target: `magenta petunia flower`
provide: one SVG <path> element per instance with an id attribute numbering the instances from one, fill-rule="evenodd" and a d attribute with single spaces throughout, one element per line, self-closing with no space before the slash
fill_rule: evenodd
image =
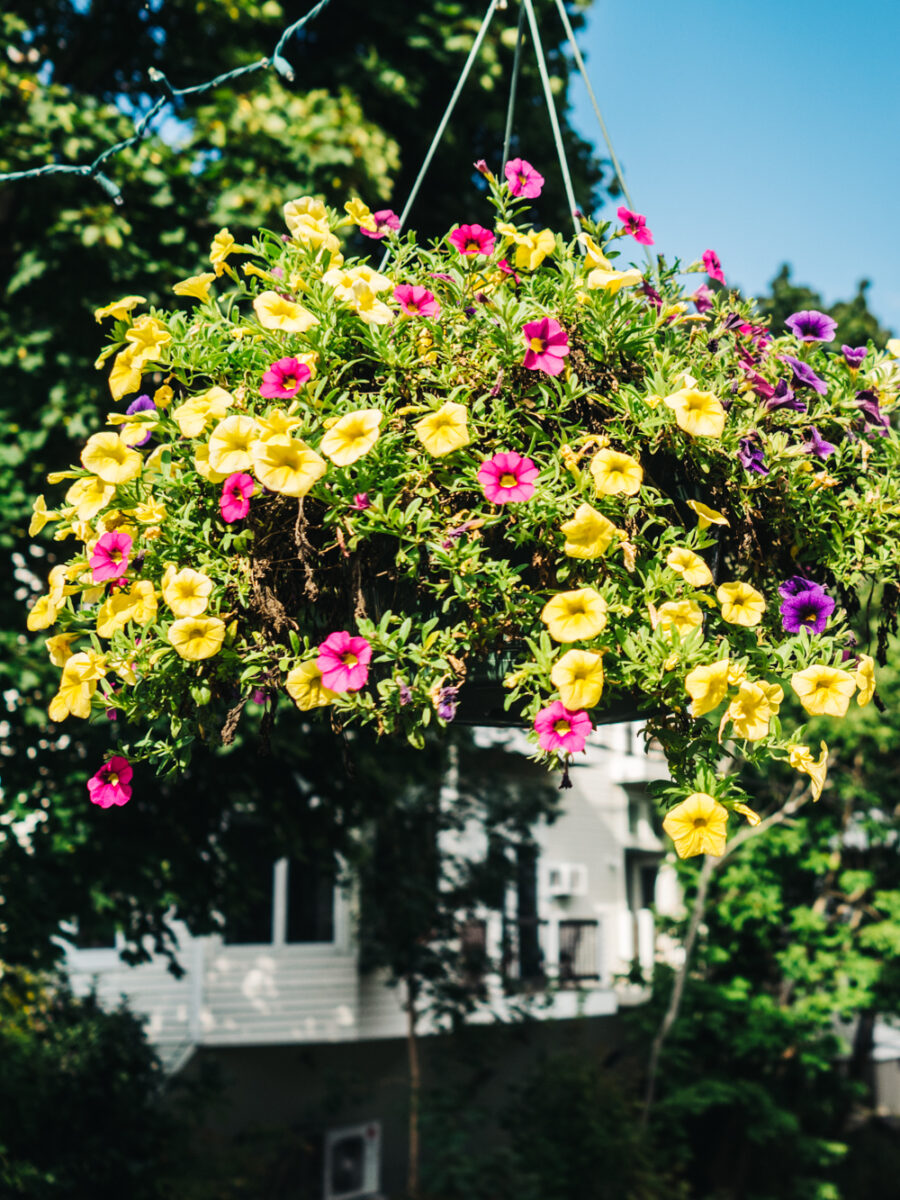
<path id="1" fill-rule="evenodd" d="M 546 317 L 538 321 L 528 322 L 523 326 L 523 335 L 527 349 L 523 364 L 526 369 L 542 371 L 552 376 L 560 375 L 564 367 L 563 359 L 570 351 L 567 333 L 556 320 Z"/>
<path id="2" fill-rule="evenodd" d="M 506 258 L 504 258 L 498 261 L 497 266 L 500 271 L 505 274 L 511 276 L 516 284 L 520 284 L 520 278 L 511 266 Z"/>
<path id="3" fill-rule="evenodd" d="M 391 209 L 377 210 L 372 215 L 376 225 L 375 230 L 360 229 L 361 234 L 371 239 L 382 240 L 390 230 L 400 230 L 400 217 Z"/>
<path id="4" fill-rule="evenodd" d="M 354 510 L 360 512 L 364 511 L 371 506 L 371 500 L 366 492 L 355 494 L 353 502 L 348 506 Z"/>
<path id="5" fill-rule="evenodd" d="M 358 691 L 366 684 L 368 677 L 368 667 L 373 651 L 370 643 L 363 637 L 354 637 L 342 630 L 329 635 L 319 647 L 317 665 L 321 673 L 324 686 L 334 692 Z"/>
<path id="6" fill-rule="evenodd" d="M 494 250 L 495 238 L 492 232 L 477 224 L 460 226 L 448 235 L 448 241 L 464 256 L 482 255 L 489 256 Z"/>
<path id="7" fill-rule="evenodd" d="M 790 366 L 795 383 L 812 388 L 818 395 L 825 395 L 827 391 L 827 385 L 809 365 L 790 355 L 781 355 L 782 360 Z"/>
<path id="8" fill-rule="evenodd" d="M 132 415 L 139 412 L 146 411 L 152 411 L 156 412 L 156 406 L 148 395 L 144 394 L 139 396 L 129 404 L 126 410 L 127 415 Z M 143 438 L 138 441 L 130 443 L 131 447 L 135 449 L 147 445 L 152 439 L 152 433 L 148 431 Z"/>
<path id="9" fill-rule="evenodd" d="M 881 410 L 877 394 L 870 390 L 857 391 L 855 398 L 856 403 L 864 417 L 864 432 L 868 432 L 874 428 L 879 436 L 886 436 L 890 429 L 890 422 L 886 414 Z"/>
<path id="10" fill-rule="evenodd" d="M 534 495 L 538 469 L 533 461 L 514 452 L 500 452 L 482 463 L 477 476 L 487 500 L 493 503 L 523 502 L 528 500 Z"/>
<path id="11" fill-rule="evenodd" d="M 836 603 L 820 585 L 794 577 L 788 584 L 798 581 L 805 583 L 809 586 L 784 596 L 780 609 L 783 627 L 786 632 L 797 633 L 804 629 L 811 633 L 820 633 L 824 631 L 830 616 L 836 607 Z"/>
<path id="12" fill-rule="evenodd" d="M 817 310 L 803 310 L 792 315 L 785 320 L 785 325 L 798 340 L 805 342 L 828 342 L 833 341 L 837 324 L 833 318 Z"/>
<path id="13" fill-rule="evenodd" d="M 114 756 L 98 770 L 92 778 L 86 782 L 91 802 L 105 808 L 125 805 L 132 796 L 131 780 L 134 771 L 127 759 L 122 756 Z"/>
<path id="14" fill-rule="evenodd" d="M 127 569 L 133 541 L 130 535 L 117 530 L 113 530 L 102 535 L 97 541 L 92 551 L 89 563 L 92 570 L 93 583 L 99 583 L 120 578 Z"/>
<path id="15" fill-rule="evenodd" d="M 543 176 L 529 163 L 521 158 L 515 158 L 506 164 L 504 171 L 511 194 L 516 197 L 533 198 L 540 196 L 545 181 Z"/>
<path id="16" fill-rule="evenodd" d="M 710 310 L 713 306 L 712 301 L 713 293 L 706 284 L 701 284 L 690 298 L 694 304 L 698 313 L 704 313 Z"/>
<path id="17" fill-rule="evenodd" d="M 867 347 L 853 348 L 847 345 L 842 345 L 841 350 L 846 363 L 854 371 L 858 369 L 862 364 L 867 355 Z"/>
<path id="18" fill-rule="evenodd" d="M 727 284 L 726 283 L 720 260 L 715 251 L 708 249 L 703 252 L 702 259 L 703 264 L 708 276 L 723 285 Z"/>
<path id="19" fill-rule="evenodd" d="M 264 398 L 293 398 L 311 377 L 311 372 L 308 365 L 293 357 L 285 357 L 271 364 L 265 372 L 260 389 L 260 395 Z"/>
<path id="20" fill-rule="evenodd" d="M 425 287 L 403 284 L 395 287 L 393 291 L 394 299 L 399 303 L 405 315 L 418 315 L 434 319 L 440 315 L 441 307 L 433 293 Z"/>
<path id="21" fill-rule="evenodd" d="M 653 241 L 652 233 L 646 225 L 646 217 L 634 212 L 621 205 L 617 210 L 617 215 L 624 227 L 624 232 L 632 235 L 639 244 L 652 245 Z"/>
<path id="22" fill-rule="evenodd" d="M 255 482 L 253 477 L 246 473 L 236 472 L 231 475 L 224 481 L 219 503 L 222 517 L 226 523 L 233 523 L 246 517 L 250 507 L 250 498 L 254 492 Z"/>
<path id="23" fill-rule="evenodd" d="M 587 739 L 593 728 L 590 718 L 584 710 L 569 711 L 558 699 L 539 712 L 534 721 L 534 727 L 539 736 L 539 743 L 542 748 L 549 751 L 576 753 L 583 750 Z"/>

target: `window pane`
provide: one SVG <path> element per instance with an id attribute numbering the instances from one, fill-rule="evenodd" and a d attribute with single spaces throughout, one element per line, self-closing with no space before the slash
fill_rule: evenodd
<path id="1" fill-rule="evenodd" d="M 287 920 L 286 941 L 292 943 L 334 942 L 334 900 L 335 872 L 333 864 L 291 860 L 288 864 L 287 889 Z"/>
<path id="2" fill-rule="evenodd" d="M 245 877 L 246 888 L 241 899 L 226 916 L 224 940 L 228 944 L 272 944 L 272 915 L 273 865 L 269 857 L 261 857 L 248 867 Z"/>

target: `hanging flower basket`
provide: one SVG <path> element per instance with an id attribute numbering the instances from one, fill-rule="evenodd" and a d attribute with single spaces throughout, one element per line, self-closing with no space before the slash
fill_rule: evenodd
<path id="1" fill-rule="evenodd" d="M 858 651 L 848 623 L 860 588 L 885 585 L 882 612 L 894 618 L 900 537 L 898 442 L 887 416 L 897 399 L 898 365 L 889 354 L 833 345 L 834 322 L 818 313 L 798 313 L 785 330 L 768 330 L 738 294 L 704 285 L 686 298 L 678 277 L 700 270 L 725 281 L 712 252 L 685 271 L 660 261 L 652 277 L 617 261 L 617 250 L 651 238 L 641 218 L 620 209 L 621 227 L 587 223 L 578 239 L 530 227 L 526 206 L 542 184 L 535 169 L 517 159 L 500 183 L 485 170 L 498 219 L 489 226 L 465 222 L 430 248 L 395 232 L 396 220 L 352 200 L 341 215 L 306 197 L 286 205 L 287 234 L 265 231 L 244 247 L 223 230 L 211 245 L 211 270 L 174 284 L 184 308 L 141 312 L 144 300 L 133 295 L 97 311 L 114 326 L 102 358 L 114 402 L 107 429 L 88 438 L 77 467 L 50 477 L 67 489 L 51 511 L 38 499 L 31 532 L 52 520 L 55 538 L 71 549 L 28 616 L 62 673 L 50 718 L 121 716 L 127 739 L 91 791 L 101 804 L 128 799 L 121 764 L 141 757 L 177 769 L 195 738 L 231 740 L 247 701 L 281 702 L 340 726 L 361 723 L 421 746 L 425 729 L 457 720 L 524 723 L 551 766 L 580 751 L 593 724 L 642 714 L 669 759 L 677 807 L 667 821 L 681 853 L 722 849 L 726 815 L 746 799 L 722 765 L 724 739 L 750 759 L 786 759 L 822 788 L 826 754 L 803 743 L 802 713 L 838 716 L 873 696 L 873 659 Z M 339 231 L 352 224 L 391 250 L 387 268 L 342 258 Z M 784 727 L 778 709 L 789 692 L 800 702 Z"/>

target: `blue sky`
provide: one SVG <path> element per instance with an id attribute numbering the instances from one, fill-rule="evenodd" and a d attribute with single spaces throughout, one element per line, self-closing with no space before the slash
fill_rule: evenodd
<path id="1" fill-rule="evenodd" d="M 852 296 L 861 277 L 871 279 L 870 304 L 884 325 L 900 330 L 900 0 L 870 0 L 856 4 L 827 0 L 814 4 L 788 0 L 595 0 L 580 42 L 595 91 L 637 211 L 645 214 L 659 250 L 691 262 L 708 247 L 718 251 L 727 278 L 752 293 L 764 290 L 783 261 L 792 264 L 794 280 L 817 288 L 829 303 Z M 602 148 L 595 118 L 580 78 L 573 88 L 576 125 Z"/>

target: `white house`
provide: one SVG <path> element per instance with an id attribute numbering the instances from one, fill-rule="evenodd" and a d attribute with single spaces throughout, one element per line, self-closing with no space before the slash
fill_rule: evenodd
<path id="1" fill-rule="evenodd" d="M 402 1049 L 407 1026 L 403 989 L 387 986 L 384 976 L 358 970 L 353 896 L 285 859 L 272 864 L 271 902 L 239 931 L 195 938 L 182 931 L 180 960 L 186 975 L 176 981 L 162 959 L 132 968 L 120 962 L 116 947 L 67 950 L 67 968 L 76 991 L 93 988 L 112 1005 L 125 996 L 134 1011 L 146 1015 L 148 1034 L 170 1070 L 182 1069 L 194 1055 L 214 1052 L 246 1079 L 290 1059 L 292 1047 L 320 1061 L 327 1048 L 355 1047 L 354 1062 L 364 1042 Z M 510 997 L 543 997 L 534 1012 L 542 1018 L 608 1017 L 645 994 L 638 977 L 653 967 L 654 929 L 650 907 L 663 881 L 657 877 L 663 846 L 654 831 L 646 782 L 666 776 L 664 759 L 646 752 L 637 723 L 602 727 L 571 772 L 572 788 L 564 793 L 562 816 L 534 830 L 539 856 L 525 866 L 502 911 L 469 914 L 460 929 L 460 971 L 481 971 L 480 961 L 494 966 L 478 980 L 485 1002 L 476 1022 L 509 1015 Z M 364 1108 L 349 1114 L 359 1128 L 326 1130 L 326 1197 L 368 1196 L 378 1190 L 378 1144 L 385 1113 Z M 254 1085 L 238 1088 L 247 1119 L 265 1115 L 259 1074 Z M 523 779 L 542 769 L 524 758 L 528 744 L 512 735 Z M 483 741 L 508 736 L 494 731 L 478 731 Z M 475 834 L 465 852 L 484 853 Z M 331 1176 L 343 1161 L 344 1179 Z"/>

